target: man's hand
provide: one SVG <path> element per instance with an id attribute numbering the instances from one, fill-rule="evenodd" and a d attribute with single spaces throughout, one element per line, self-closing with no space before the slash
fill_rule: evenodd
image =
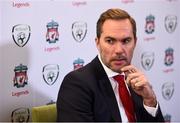
<path id="1" fill-rule="evenodd" d="M 156 97 L 153 90 L 152 91 L 152 87 L 148 81 L 146 77 L 142 72 L 132 65 L 129 65 L 124 67 L 120 70 L 125 73 L 127 85 L 128 84 L 138 95 L 142 96 L 143 100 L 145 105 L 151 107 L 155 107 L 157 103 Z"/>

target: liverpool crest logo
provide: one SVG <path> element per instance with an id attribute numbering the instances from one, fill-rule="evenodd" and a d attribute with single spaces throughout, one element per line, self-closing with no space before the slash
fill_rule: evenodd
<path id="1" fill-rule="evenodd" d="M 28 25 L 23 24 L 19 24 L 14 26 L 13 25 L 12 32 L 12 36 L 15 43 L 20 47 L 22 47 L 26 45 L 26 44 L 29 40 L 31 32 L 30 33 L 31 29 L 30 31 L 30 26 Z"/>
<path id="2" fill-rule="evenodd" d="M 28 70 L 27 66 L 21 64 L 18 66 L 16 66 L 14 70 L 15 74 L 13 81 L 14 82 L 14 86 L 16 86 L 18 88 L 25 87 L 23 86 L 27 85 L 28 80 L 27 71 Z"/>
<path id="3" fill-rule="evenodd" d="M 51 22 L 50 22 L 46 25 L 47 29 L 46 37 L 46 41 L 50 43 L 56 43 L 59 39 L 59 35 L 58 28 L 59 24 L 56 22 L 52 20 Z"/>
<path id="4" fill-rule="evenodd" d="M 147 34 L 152 34 L 155 30 L 155 17 L 152 15 L 150 15 L 146 17 L 145 31 Z"/>
<path id="5" fill-rule="evenodd" d="M 74 60 L 73 64 L 74 68 L 74 70 L 76 70 L 82 67 L 83 67 L 84 63 L 84 60 L 79 58 L 75 60 Z"/>
<path id="6" fill-rule="evenodd" d="M 171 66 L 173 64 L 174 58 L 173 54 L 174 50 L 171 48 L 169 48 L 165 50 L 165 54 L 164 63 L 166 66 Z"/>
<path id="7" fill-rule="evenodd" d="M 169 114 L 166 114 L 163 116 L 166 123 L 171 123 L 171 117 L 173 117 Z"/>

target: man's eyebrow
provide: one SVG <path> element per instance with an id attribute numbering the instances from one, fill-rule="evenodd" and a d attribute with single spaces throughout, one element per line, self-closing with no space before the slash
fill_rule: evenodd
<path id="1" fill-rule="evenodd" d="M 110 36 L 106 36 L 108 37 L 105 37 L 105 39 L 109 39 L 116 40 L 116 39 Z"/>
<path id="2" fill-rule="evenodd" d="M 114 40 L 119 40 L 115 38 L 110 36 L 106 36 L 108 37 L 105 37 L 105 39 L 110 39 L 116 41 Z M 132 40 L 132 37 L 128 36 L 129 37 L 125 37 L 121 40 Z"/>
<path id="3" fill-rule="evenodd" d="M 126 37 L 123 39 L 132 39 L 132 37 Z"/>

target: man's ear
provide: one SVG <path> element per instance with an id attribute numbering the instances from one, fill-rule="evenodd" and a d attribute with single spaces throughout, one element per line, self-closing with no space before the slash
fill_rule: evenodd
<path id="1" fill-rule="evenodd" d="M 96 45 L 98 41 L 98 40 L 97 36 L 95 39 Z"/>
<path id="2" fill-rule="evenodd" d="M 137 43 L 137 37 L 135 37 L 134 41 L 135 39 L 135 46 Z"/>
<path id="3" fill-rule="evenodd" d="M 95 40 L 96 46 L 98 49 L 99 41 L 99 40 L 96 36 Z"/>

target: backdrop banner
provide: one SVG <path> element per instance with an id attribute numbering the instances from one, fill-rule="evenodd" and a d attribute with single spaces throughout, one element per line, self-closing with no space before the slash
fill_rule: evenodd
<path id="1" fill-rule="evenodd" d="M 179 0 L 102 0 L 29 0 L 1 0 L 0 4 L 0 86 L 1 93 L 0 95 L 0 121 L 15 122 L 31 122 L 31 108 L 34 106 L 38 106 L 56 102 L 57 96 L 62 80 L 67 73 L 82 67 L 91 61 L 98 53 L 95 45 L 96 29 L 96 22 L 102 12 L 110 8 L 119 8 L 124 9 L 130 13 L 135 19 L 137 23 L 137 36 L 138 40 L 133 59 L 133 64 L 142 70 L 148 77 L 156 94 L 166 122 L 171 122 L 180 121 L 178 104 L 180 104 L 180 96 L 178 96 L 180 84 L 179 79 L 180 81 L 180 55 L 179 57 L 180 49 L 180 33 L 179 18 L 180 4 Z"/>

